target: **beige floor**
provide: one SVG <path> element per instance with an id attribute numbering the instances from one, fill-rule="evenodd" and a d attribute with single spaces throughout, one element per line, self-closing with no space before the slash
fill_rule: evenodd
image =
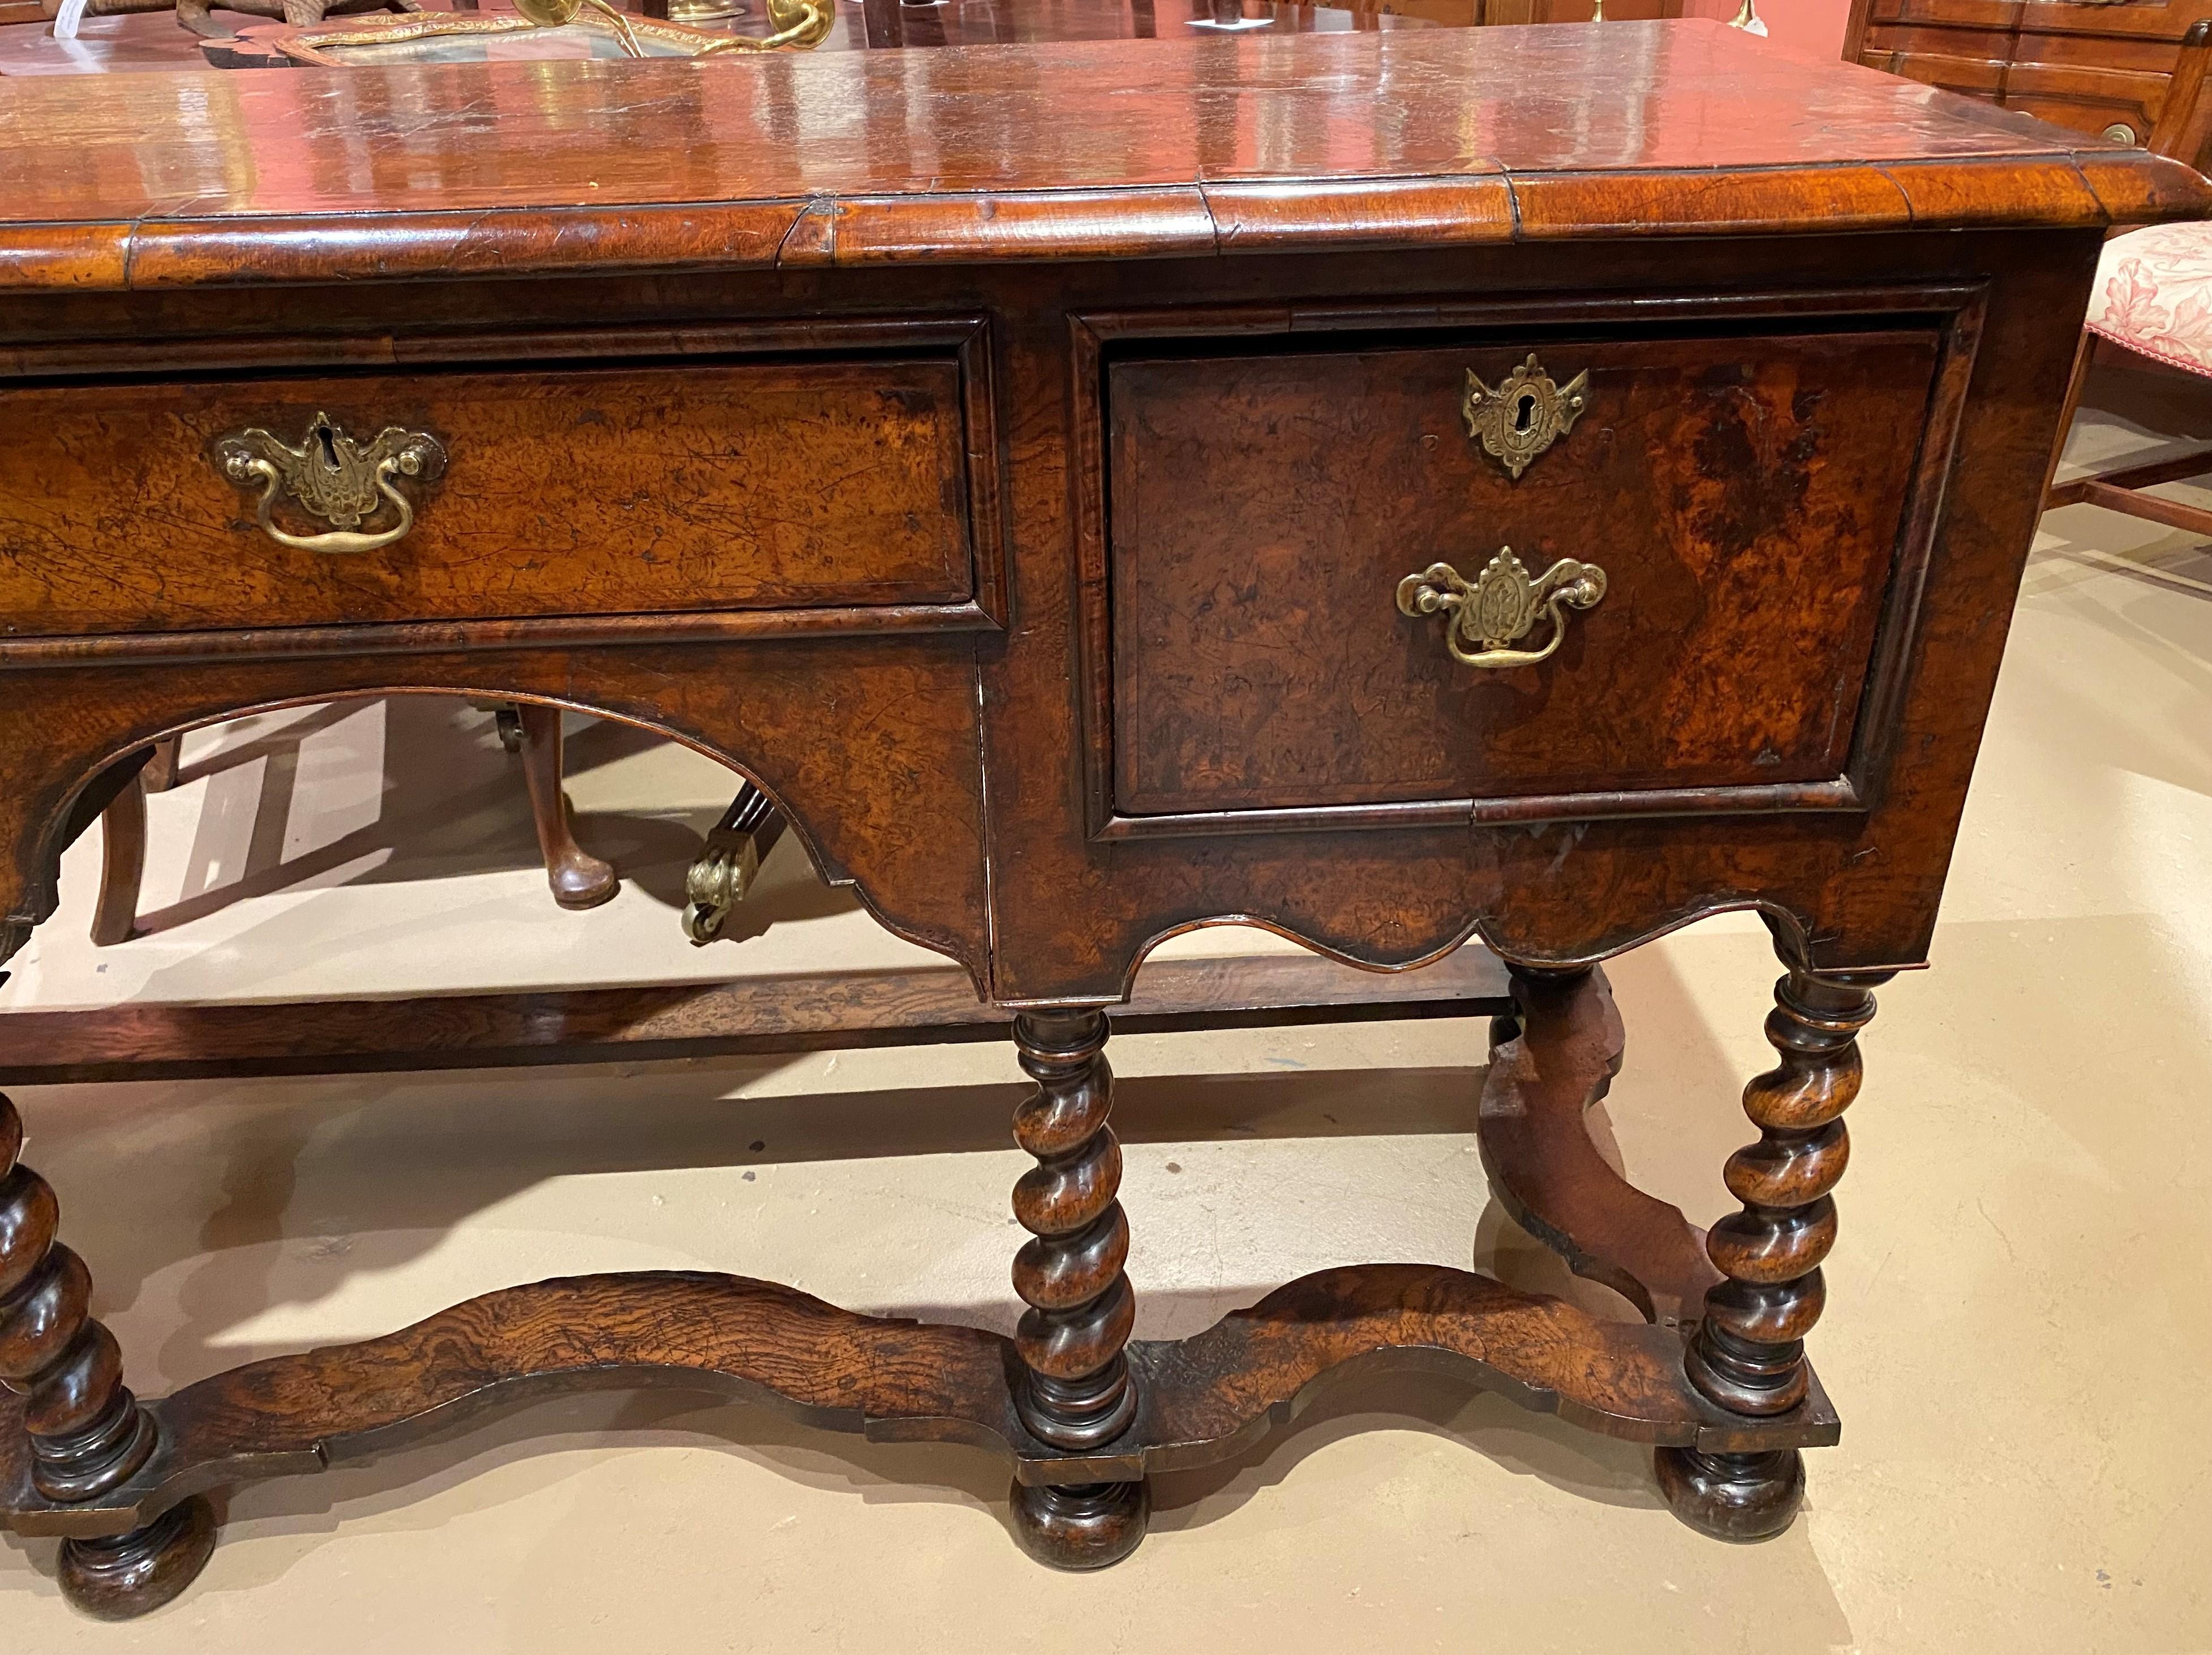
<path id="1" fill-rule="evenodd" d="M 2200 1397 L 2212 1344 L 2212 556 L 2190 540 L 2081 508 L 2050 519 L 2027 581 L 1930 972 L 1885 991 L 1816 1356 L 1848 1435 L 1814 1459 L 1806 1516 L 1777 1542 L 1735 1549 L 1698 1539 L 1659 1505 L 1644 1456 L 1443 1381 L 1400 1379 L 1342 1393 L 1236 1464 L 1161 1481 L 1152 1536 L 1131 1562 L 1100 1578 L 1061 1578 L 1026 1562 L 1002 1529 L 1000 1463 L 961 1447 L 870 1445 L 741 1408 L 605 1396 L 536 1407 L 449 1445 L 237 1494 L 207 1574 L 178 1605 L 121 1628 L 78 1621 L 57 1599 L 49 1542 L 0 1548 L 0 1650 L 53 1652 L 1328 1651 L 2173 1652 L 2212 1648 L 2212 1444 Z M 380 1331 L 461 1296 L 551 1272 L 707 1265 L 788 1279 L 843 1303 L 1007 1323 L 1012 1067 L 1002 1050 L 975 1048 L 518 1074 L 29 1090 L 19 1100 L 140 1388 L 153 1395 L 256 1354 Z M 686 849 L 728 786 L 714 766 L 596 726 L 574 742 L 583 832 L 633 873 L 620 902 L 583 918 L 555 913 L 534 871 L 519 782 L 477 718 L 442 703 L 274 721 L 194 747 L 189 785 L 155 801 L 145 940 L 96 955 L 82 940 L 95 849 L 72 855 L 63 914 L 41 931 L 0 1001 L 11 1006 L 684 977 L 909 957 L 782 850 L 743 940 L 694 953 L 672 913 Z M 1557 1287 L 1559 1270 L 1487 1207 L 1468 1129 L 1482 1029 L 1445 1023 L 1119 1042 L 1142 1335 L 1180 1335 L 1307 1268 L 1375 1257 L 1437 1260 Z M 1704 1222 L 1725 1209 L 1719 1164 L 1745 1134 L 1735 1095 L 1767 1055 L 1759 1031 L 1774 965 L 1756 924 L 1706 922 L 1617 963 L 1632 1045 L 1608 1115 L 1630 1170 Z M 2076 452 L 2102 458 L 2186 417 L 2117 380 L 2102 386 Z"/>

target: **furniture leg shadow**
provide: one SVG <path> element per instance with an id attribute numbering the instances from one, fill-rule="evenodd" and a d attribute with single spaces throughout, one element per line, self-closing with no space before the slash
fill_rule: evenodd
<path id="1" fill-rule="evenodd" d="M 613 865 L 590 855 L 576 841 L 562 784 L 564 745 L 559 709 L 550 706 L 479 702 L 478 707 L 495 712 L 501 746 L 521 758 L 533 820 L 552 896 L 561 907 L 578 911 L 610 901 L 620 889 Z M 148 827 L 146 795 L 175 787 L 180 766 L 181 733 L 150 743 L 143 769 L 116 792 L 100 815 L 103 831 L 102 873 L 88 934 L 94 946 L 117 946 L 137 935 L 137 912 L 145 868 Z"/>

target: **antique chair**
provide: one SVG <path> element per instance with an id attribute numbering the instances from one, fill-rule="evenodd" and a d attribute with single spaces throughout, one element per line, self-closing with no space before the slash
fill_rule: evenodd
<path id="1" fill-rule="evenodd" d="M 562 739 L 559 709 L 547 706 L 495 703 L 502 746 L 520 754 L 537 833 L 554 900 L 565 909 L 586 910 L 611 899 L 620 887 L 616 871 L 609 863 L 584 851 L 574 838 L 562 788 Z M 155 743 L 137 777 L 118 791 L 100 815 L 104 836 L 102 881 L 89 934 L 95 946 L 125 942 L 134 934 L 146 845 L 146 794 L 173 787 L 178 776 L 180 733 Z"/>
<path id="2" fill-rule="evenodd" d="M 2163 224 L 2115 236 L 2105 246 L 2051 463 L 2054 474 L 2089 368 L 2100 352 L 2113 347 L 2212 379 L 2212 221 Z M 2212 537 L 2212 510 L 2146 492 L 2156 485 L 2212 472 L 2212 451 L 2201 450 L 2046 485 L 2045 510 L 2083 502 L 2193 533 Z M 2168 96 L 2146 146 L 2157 154 L 2188 159 L 2202 152 L 2212 122 L 2212 101 L 2203 95 L 2208 67 L 2212 67 L 2212 19 L 2194 23 L 2187 32 Z"/>

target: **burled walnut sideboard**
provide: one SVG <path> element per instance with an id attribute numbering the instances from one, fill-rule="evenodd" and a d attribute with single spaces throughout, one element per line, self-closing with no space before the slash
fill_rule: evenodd
<path id="1" fill-rule="evenodd" d="M 2104 231 L 2212 205 L 2193 172 L 1853 67 L 1799 65 L 1716 23 L 988 47 L 754 62 L 526 64 L 25 83 L 0 108 L 0 901 L 8 952 L 54 906 L 57 849 L 165 732 L 281 703 L 424 690 L 575 706 L 654 727 L 744 769 L 884 924 L 957 960 L 1000 1008 L 1036 1090 L 1018 1110 L 1018 1335 L 861 1317 L 741 1275 L 649 1272 L 517 1285 L 384 1339 L 259 1362 L 139 1401 L 9 1106 L 0 1108 L 0 1509 L 20 1533 L 61 1536 L 64 1587 L 94 1613 L 135 1614 L 180 1591 L 214 1543 L 207 1488 L 298 1471 L 549 1388 L 635 1380 L 774 1398 L 828 1426 L 988 1444 L 1013 1463 L 1015 1530 L 1047 1562 L 1109 1564 L 1142 1537 L 1147 1475 L 1237 1452 L 1335 1365 L 1384 1352 L 1453 1366 L 1530 1407 L 1656 1447 L 1659 1482 L 1680 1516 L 1724 1537 L 1778 1532 L 1838 1420 L 1806 1365 L 1874 986 L 1924 959 Z M 1481 1101 L 1486 1167 L 1510 1211 L 1624 1300 L 1615 1320 L 1443 1266 L 1346 1263 L 1178 1342 L 1134 1342 L 1103 1015 L 1159 939 L 1240 916 L 1368 966 L 1413 967 L 1477 938 L 1512 966 Z M 1761 911 L 1786 967 L 1766 1028 L 1780 1061 L 1745 1097 L 1759 1137 L 1727 1165 L 1741 1210 L 1705 1234 L 1606 1168 L 1580 1130 L 1621 1049 L 1598 960 L 1704 914 Z"/>

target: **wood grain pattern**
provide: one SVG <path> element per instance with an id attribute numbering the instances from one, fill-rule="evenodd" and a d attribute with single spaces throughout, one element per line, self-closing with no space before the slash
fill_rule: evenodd
<path id="1" fill-rule="evenodd" d="M 1513 977 L 1516 1012 L 1501 1019 L 1483 1081 L 1477 1141 L 1492 1192 L 1516 1222 L 1565 1258 L 1576 1274 L 1620 1292 L 1649 1321 L 1669 1328 L 1692 1323 L 1702 1314 L 1706 1291 L 1723 1279 L 1705 1256 L 1704 1235 L 1676 1208 L 1636 1189 L 1599 1154 L 1583 1117 L 1603 1098 L 1620 1066 L 1626 1035 L 1601 970 L 1562 977 L 1522 972 Z"/>
<path id="2" fill-rule="evenodd" d="M 1211 840 L 1103 841 L 1069 770 L 1109 751 L 1091 685 L 1112 660 L 1103 529 L 1077 514 L 1105 450 L 1085 441 L 1072 318 L 1130 307 L 1125 264 L 956 274 L 917 268 L 840 274 L 795 289 L 744 277 L 656 283 L 622 294 L 598 283 L 532 285 L 533 328 L 626 316 L 657 328 L 805 310 L 815 318 L 976 307 L 981 282 L 994 308 L 1012 630 L 931 636 L 702 636 L 689 618 L 591 621 L 201 635 L 187 651 L 148 653 L 128 676 L 52 654 L 50 641 L 4 645 L 10 692 L 0 713 L 40 732 L 37 745 L 1 745 L 0 825 L 20 846 L 14 872 L 0 865 L 0 905 L 21 925 L 45 910 L 57 818 L 111 754 L 232 708 L 412 685 L 574 704 L 665 727 L 768 781 L 799 832 L 908 934 L 964 939 L 963 959 L 989 962 L 988 992 L 1003 1004 L 1115 1001 L 1146 946 L 1188 925 L 1244 915 L 1345 957 L 1392 968 L 1437 957 L 1471 933 L 1528 963 L 1583 964 L 1707 911 L 1753 905 L 1777 917 L 1806 962 L 1830 970 L 1917 965 L 1924 949 L 2002 648 L 2002 618 L 2024 557 L 2036 502 L 2013 482 L 2046 460 L 2099 240 L 2094 233 L 1801 237 L 1670 246 L 1663 274 L 1668 294 L 1723 295 L 1856 287 L 1978 286 L 1986 293 L 1978 345 L 1960 364 L 1955 444 L 1932 459 L 1928 576 L 1877 645 L 1897 653 L 1896 772 L 1858 813 L 1701 814 L 1694 799 L 1654 819 L 1548 818 L 1531 825 L 1379 818 L 1347 834 L 1255 824 Z M 1414 249 L 1344 263 L 1282 257 L 1145 266 L 1146 303 L 1201 315 L 1270 293 L 1283 311 L 1449 300 L 1454 313 L 1537 293 L 1626 307 L 1658 277 L 1650 253 L 1528 246 L 1482 254 Z M 106 350 L 160 328 L 245 356 L 254 346 L 216 295 L 93 295 L 0 310 L 19 331 Z M 483 330 L 507 303 L 497 283 L 355 289 L 343 328 Z M 983 826 L 981 770 L 990 767 L 993 918 L 959 904 L 983 885 L 949 886 L 918 823 L 937 818 Z M 815 758 L 856 743 L 884 758 L 908 815 L 888 815 L 866 754 Z"/>
<path id="3" fill-rule="evenodd" d="M 0 703 L 0 833 L 14 851 L 0 869 L 0 960 L 54 904 L 56 869 L 70 806 L 112 756 L 138 753 L 156 736 L 247 709 L 315 699 L 431 691 L 471 697 L 576 705 L 665 732 L 751 776 L 784 810 L 827 879 L 852 885 L 889 928 L 955 958 L 983 982 L 988 954 L 975 664 L 957 641 L 884 638 L 837 642 L 793 639 L 766 650 L 725 642 L 690 646 L 679 672 L 659 649 L 638 646 L 592 650 L 588 667 L 557 649 L 319 659 L 304 672 L 292 662 L 246 658 L 122 675 L 100 666 L 15 672 Z"/>
<path id="4" fill-rule="evenodd" d="M 2169 94 L 2160 110 L 2158 122 L 2146 139 L 2146 147 L 2154 153 L 2195 162 L 2204 156 L 2212 143 L 2212 99 L 2204 95 L 2208 70 L 2212 69 L 2212 15 L 2191 22 L 2184 37 Z"/>
<path id="5" fill-rule="evenodd" d="M 2095 239 L 1936 237 L 1778 240 L 1670 248 L 1665 264 L 1669 293 L 1741 295 L 1814 289 L 1879 248 L 1880 286 L 1986 284 L 1978 339 L 1931 409 L 1956 398 L 1955 441 L 1928 446 L 1929 487 L 1913 516 L 1929 549 L 1926 581 L 1905 593 L 1876 647 L 1895 654 L 1894 700 L 1881 719 L 1897 755 L 1882 791 L 1847 812 L 1717 812 L 1705 798 L 1676 798 L 1671 817 L 1601 816 L 1578 800 L 1528 824 L 1473 822 L 1466 810 L 1422 820 L 1380 811 L 1334 828 L 1216 816 L 1210 835 L 1112 837 L 1095 813 L 1071 823 L 1064 793 L 1069 750 L 1111 775 L 1113 612 L 1107 518 L 1083 503 L 1108 498 L 1103 421 L 1024 423 L 1010 469 L 1010 516 L 1016 524 L 1013 648 L 984 667 L 991 695 L 1025 715 L 988 727 L 996 842 L 1022 849 L 996 870 L 998 995 L 1027 1001 L 1068 997 L 1073 952 L 1135 958 L 1150 940 L 1226 911 L 1254 916 L 1317 945 L 1376 964 L 1408 964 L 1437 956 L 1471 933 L 1529 964 L 1583 964 L 1698 915 L 1735 905 L 1761 908 L 1782 927 L 1796 957 L 1834 970 L 1920 964 L 1994 677 L 2002 631 L 2035 513 L 2017 480 L 2043 469 L 2097 247 Z M 1415 307 L 1424 295 L 1454 318 L 1492 296 L 1510 306 L 1534 294 L 1601 305 L 1654 277 L 1650 249 L 1601 265 L 1593 248 L 1548 259 L 1529 246 L 1483 258 L 1363 259 L 1354 292 L 1345 274 L 1273 263 L 1248 275 L 1272 283 L 1285 326 L 1305 327 L 1306 308 Z M 1191 267 L 1159 266 L 1147 290 L 1148 309 L 1170 319 L 1188 306 L 1194 331 L 1217 326 L 1225 283 Z M 1044 319 L 1009 324 L 1010 380 L 1055 376 L 1082 341 Z M 1076 467 L 1078 559 L 1073 608 L 1052 524 L 1066 508 L 1062 465 Z M 1103 309 L 1062 279 L 1063 304 L 1079 319 Z M 1174 342 L 1144 340 L 1121 348 L 1167 356 Z M 1089 989 L 1117 990 L 1121 978 L 1092 977 Z"/>
<path id="6" fill-rule="evenodd" d="M 131 287 L 701 267 L 806 268 L 915 261 L 1216 254 L 1224 230 L 1207 198 L 1217 185 L 1267 192 L 1273 246 L 1401 245 L 1410 212 L 1389 185 L 1299 209 L 1278 186 L 1335 173 L 1413 181 L 1426 237 L 1475 244 L 1616 229 L 1636 236 L 1792 229 L 1815 198 L 1830 228 L 2110 222 L 2111 213 L 2081 182 L 2070 140 L 1987 122 L 1975 110 L 1850 71 L 1796 63 L 1708 21 L 1522 29 L 1454 29 L 1035 46 L 1012 58 L 991 47 L 778 58 L 755 62 L 445 65 L 362 76 L 233 75 L 188 115 L 158 80 L 27 81 L 0 113 L 0 198 L 15 228 L 0 232 L 0 282 Z M 2135 154 L 2124 162 L 2164 214 L 2202 210 L 2203 186 L 2185 168 Z M 1488 179 L 1488 210 L 1438 217 L 1427 180 Z M 1998 160 L 1980 192 L 1923 198 L 1957 158 Z M 286 148 L 319 158 L 303 167 L 233 169 L 223 157 Z M 802 106 L 866 112 L 834 135 L 799 122 Z M 1371 119 L 1379 95 L 1401 113 L 1389 124 Z"/>
<path id="7" fill-rule="evenodd" d="M 1765 1438 L 1721 1412 L 1684 1402 L 1677 1337 L 1667 1329 L 1600 1320 L 1553 1298 L 1522 1293 L 1478 1274 L 1417 1263 L 1349 1266 L 1300 1278 L 1182 1344 L 1135 1342 L 1129 1356 L 1143 1403 L 1132 1435 L 1161 1445 L 1140 1457 L 1144 1468 L 1161 1471 L 1219 1458 L 1223 1444 L 1255 1441 L 1268 1425 L 1293 1417 L 1316 1380 L 1343 1363 L 1375 1357 L 1474 1374 L 1480 1384 L 1534 1411 L 1551 1412 L 1584 1428 L 1629 1440 L 1723 1445 L 1790 1442 L 1809 1446 L 1833 1442 L 1838 1427 L 1823 1396 L 1815 1396 Z"/>
<path id="8" fill-rule="evenodd" d="M 1016 1415 L 1007 1375 L 1019 1365 L 1006 1338 L 979 1329 L 860 1316 L 787 1287 L 708 1272 L 645 1272 L 554 1280 L 480 1296 L 385 1338 L 264 1360 L 206 1379 L 149 1405 L 161 1429 L 155 1456 L 127 1484 L 76 1504 L 51 1501 L 31 1488 L 12 1402 L 0 1397 L 0 1504 L 18 1532 L 92 1538 L 143 1522 L 195 1492 L 228 1483 L 321 1469 L 540 1396 L 584 1389 L 659 1385 L 777 1403 L 811 1423 L 884 1439 L 964 1441 L 1010 1453 L 1024 1483 L 1066 1485 L 1124 1481 L 1226 1458 L 1297 1412 L 1321 1378 L 1347 1363 L 1382 1356 L 1457 1371 L 1519 1402 L 1632 1440 L 1723 1448 L 1833 1442 L 1837 1421 L 1819 1396 L 1786 1419 L 1739 1422 L 1702 1401 L 1682 1378 L 1674 1336 L 1655 1328 L 1599 1321 L 1571 1305 L 1443 1266 L 1353 1266 L 1301 1278 L 1188 1341 L 1131 1346 L 1142 1407 L 1125 1439 L 1098 1453 L 1068 1453 L 1031 1438 Z"/>
<path id="9" fill-rule="evenodd" d="M 1334 26 L 1373 30 L 1435 25 L 1467 27 L 1498 20 L 1486 15 L 1504 0 L 1354 0 L 1325 8 L 1287 3 L 1271 4 L 1264 15 L 1248 16 L 1231 0 L 1060 0 L 1042 7 L 1026 0 L 956 0 L 955 3 L 921 7 L 894 0 L 864 0 L 859 30 L 841 13 L 848 43 L 870 50 L 1137 38 L 1170 40 L 1189 37 L 1187 32 L 1229 19 L 1256 29 L 1292 33 Z M 1657 9 L 1624 15 L 1675 15 L 1679 0 L 1624 0 L 1625 4 Z M 1565 9 L 1589 0 L 1556 0 Z"/>
<path id="10" fill-rule="evenodd" d="M 1491 341 L 1227 357 L 1196 343 L 1174 359 L 1127 362 L 1109 370 L 1116 808 L 1134 814 L 1678 788 L 1758 788 L 1840 778 L 1852 744 L 1942 338 L 1936 326 L 1695 339 Z M 1562 557 L 1589 560 L 1607 571 L 1603 601 L 1573 618 L 1557 656 L 1540 667 L 1485 672 L 1451 660 L 1435 620 L 1405 618 L 1394 600 L 1401 577 L 1443 561 L 1471 580 L 1504 546 L 1537 574 Z M 1587 412 L 1516 480 L 1468 436 L 1458 411 L 1469 371 L 1495 384 L 1531 353 L 1561 382 L 1588 372 Z"/>
<path id="11" fill-rule="evenodd" d="M 0 398 L 0 636 L 792 605 L 957 603 L 974 593 L 959 365 L 951 360 L 495 371 L 165 385 L 75 383 L 5 388 Z M 252 494 L 228 483 L 209 457 L 219 438 L 253 427 L 295 444 L 319 411 L 362 442 L 390 425 L 436 435 L 451 456 L 441 479 L 398 485 L 415 498 L 416 522 L 403 539 L 378 551 L 335 556 L 278 546 L 254 524 Z M 304 537 L 331 526 L 278 501 L 277 526 Z M 162 556 L 119 558 L 114 551 L 157 532 Z"/>

